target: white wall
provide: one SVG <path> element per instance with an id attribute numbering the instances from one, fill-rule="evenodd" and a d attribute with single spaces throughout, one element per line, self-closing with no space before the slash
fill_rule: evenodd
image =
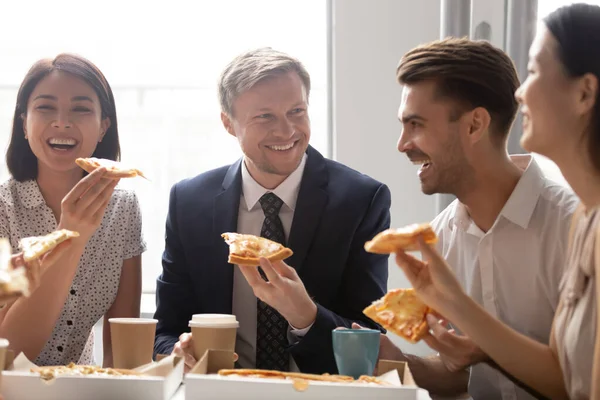
<path id="1" fill-rule="evenodd" d="M 333 122 L 334 131 L 333 158 L 387 184 L 392 192 L 392 226 L 398 227 L 406 224 L 431 220 L 435 214 L 434 197 L 422 195 L 416 169 L 395 147 L 400 131 L 400 125 L 397 119 L 397 110 L 400 102 L 401 88 L 395 79 L 395 69 L 402 55 L 416 45 L 439 38 L 440 0 L 422 0 L 415 2 L 391 0 L 366 1 L 362 0 L 332 0 L 333 16 L 332 36 Z M 389 288 L 411 287 L 394 263 L 390 262 Z M 414 346 L 393 335 L 389 335 L 403 350 L 416 354 L 427 354 L 432 351 L 424 344 Z"/>

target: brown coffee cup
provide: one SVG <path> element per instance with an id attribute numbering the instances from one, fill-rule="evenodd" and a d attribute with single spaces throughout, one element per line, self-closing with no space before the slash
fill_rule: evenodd
<path id="1" fill-rule="evenodd" d="M 4 368 L 6 363 L 6 355 L 8 350 L 9 342 L 7 339 L 0 339 L 0 371 L 5 369 Z"/>
<path id="2" fill-rule="evenodd" d="M 195 314 L 189 322 L 189 326 L 191 327 L 194 351 L 194 357 L 199 361 L 207 350 L 223 350 L 234 351 L 236 339 L 237 329 L 239 325 L 235 315 L 223 314 Z"/>
<path id="3" fill-rule="evenodd" d="M 156 319 L 134 318 L 109 318 L 112 345 L 113 365 L 115 368 L 132 369 L 148 363 L 152 362 L 153 351 L 157 320 Z"/>

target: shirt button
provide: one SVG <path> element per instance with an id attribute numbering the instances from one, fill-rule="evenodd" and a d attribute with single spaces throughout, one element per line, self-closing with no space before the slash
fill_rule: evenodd
<path id="1" fill-rule="evenodd" d="M 73 289 L 71 289 L 70 292 L 71 295 L 75 295 L 76 293 L 77 292 Z"/>
<path id="2" fill-rule="evenodd" d="M 61 346 L 57 346 L 57 350 L 60 352 L 64 351 L 63 350 L 63 347 Z"/>
<path id="3" fill-rule="evenodd" d="M 67 325 L 71 326 L 72 324 L 73 326 L 73 322 L 70 320 L 68 320 L 67 323 Z"/>

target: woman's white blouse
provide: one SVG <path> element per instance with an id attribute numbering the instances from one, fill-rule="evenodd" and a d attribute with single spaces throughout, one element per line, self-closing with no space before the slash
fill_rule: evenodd
<path id="1" fill-rule="evenodd" d="M 35 361 L 36 365 L 65 365 L 71 362 L 82 364 L 94 364 L 93 350 L 94 346 L 93 327 L 112 305 L 117 294 L 123 261 L 142 254 L 146 248 L 142 235 L 141 215 L 137 197 L 133 191 L 116 188 L 114 192 L 99 228 L 87 243 L 65 303 L 50 338 Z M 35 180 L 21 182 L 11 179 L 0 185 L 0 236 L 9 238 L 14 252 L 18 251 L 18 241 L 24 237 L 44 235 L 57 229 L 57 222 L 51 210 L 46 204 Z"/>

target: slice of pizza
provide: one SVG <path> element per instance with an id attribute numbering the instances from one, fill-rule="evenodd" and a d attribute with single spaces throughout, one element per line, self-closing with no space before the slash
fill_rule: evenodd
<path id="1" fill-rule="evenodd" d="M 435 244 L 438 239 L 436 234 L 431 227 L 429 223 L 412 224 L 402 228 L 392 229 L 388 229 L 379 233 L 371 240 L 365 243 L 364 247 L 366 251 L 379 254 L 389 254 L 401 249 L 405 251 L 413 251 L 418 250 L 418 245 L 417 240 L 420 235 L 424 238 L 425 242 L 429 244 Z"/>
<path id="2" fill-rule="evenodd" d="M 412 343 L 416 343 L 422 339 L 429 329 L 426 320 L 426 315 L 433 310 L 423 303 L 417 296 L 414 289 L 394 289 L 389 291 L 386 295 L 363 310 L 365 315 L 386 329 L 402 337 Z"/>
<path id="3" fill-rule="evenodd" d="M 29 284 L 29 280 L 27 277 L 27 272 L 24 266 L 13 267 L 11 260 L 11 256 L 12 250 L 8 238 L 0 238 L 0 296 L 17 296 L 21 295 L 28 296 L 30 291 Z"/>
<path id="4" fill-rule="evenodd" d="M 139 176 L 147 179 L 140 170 L 126 167 L 123 163 L 106 159 L 92 158 L 77 158 L 74 162 L 84 170 L 89 173 L 100 167 L 105 167 L 107 171 L 105 176 L 108 178 L 117 179 L 135 177 Z"/>
<path id="5" fill-rule="evenodd" d="M 246 266 L 260 266 L 259 260 L 261 257 L 273 261 L 278 261 L 283 260 L 289 257 L 293 254 L 292 250 L 286 247 L 281 244 L 262 237 L 247 234 L 231 233 L 224 233 L 221 235 L 229 246 L 230 251 L 228 261 L 228 263 Z"/>
<path id="6" fill-rule="evenodd" d="M 43 381 L 49 381 L 54 379 L 59 376 L 88 376 L 105 377 L 140 376 L 140 374 L 132 370 L 109 368 L 104 368 L 96 366 L 86 365 L 78 365 L 71 363 L 66 366 L 48 366 L 31 368 L 29 372 L 38 373 Z"/>
<path id="7" fill-rule="evenodd" d="M 50 233 L 44 236 L 34 237 L 29 237 L 21 239 L 19 245 L 23 252 L 23 257 L 26 263 L 36 259 L 37 259 L 52 250 L 61 243 L 65 241 L 79 236 L 80 233 L 64 229 L 62 229 Z"/>

